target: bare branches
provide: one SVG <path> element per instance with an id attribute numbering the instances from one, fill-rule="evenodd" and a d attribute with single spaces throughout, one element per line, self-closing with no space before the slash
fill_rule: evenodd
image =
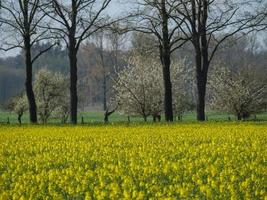
<path id="1" fill-rule="evenodd" d="M 52 20 L 52 25 L 47 27 L 48 31 L 49 30 L 61 38 L 66 44 L 68 51 L 69 60 L 70 68 L 70 106 L 71 122 L 76 125 L 77 121 L 77 106 L 78 102 L 77 87 L 77 82 L 78 78 L 77 71 L 77 54 L 79 49 L 82 42 L 93 34 L 107 25 L 106 21 L 104 21 L 105 17 L 103 13 L 106 8 L 110 4 L 111 0 L 101 0 L 101 2 L 96 0 L 72 0 L 70 1 L 50 0 L 50 5 L 47 9 L 42 11 Z"/>
<path id="2" fill-rule="evenodd" d="M 33 63 L 44 53 L 48 51 L 52 47 L 39 52 L 32 60 L 32 47 L 38 42 L 48 38 L 47 32 L 40 28 L 40 24 L 44 21 L 46 15 L 40 12 L 43 6 L 47 6 L 47 3 L 44 3 L 40 0 L 20 0 L 16 1 L 12 0 L 5 0 L 1 5 L 1 12 L 0 23 L 3 25 L 0 27 L 6 31 L 0 36 L 7 35 L 7 41 L 2 42 L 4 45 L 0 49 L 8 51 L 17 48 L 22 48 L 24 52 L 25 60 L 26 76 L 26 80 L 25 82 L 27 98 L 28 98 L 30 118 L 31 123 L 37 123 L 37 109 L 35 97 L 32 84 L 32 79 Z M 7 33 L 7 29 L 11 29 L 11 33 Z M 18 42 L 15 45 L 14 42 Z"/>
<path id="3" fill-rule="evenodd" d="M 135 12 L 130 15 L 129 19 L 132 20 L 128 29 L 131 30 L 153 35 L 157 38 L 157 44 L 159 51 L 159 57 L 161 61 L 162 65 L 163 72 L 164 90 L 165 92 L 164 97 L 164 101 L 165 117 L 166 121 L 173 121 L 172 94 L 172 85 L 170 76 L 171 56 L 174 51 L 179 48 L 184 44 L 191 39 L 183 29 L 180 29 L 180 26 L 185 23 L 185 16 L 177 15 L 176 10 L 182 5 L 179 1 L 169 0 L 144 0 L 140 1 L 135 1 L 138 6 Z"/>
<path id="4" fill-rule="evenodd" d="M 0 47 L 0 50 L 7 51 L 5 52 L 18 48 L 23 48 L 23 46 L 21 45 L 14 45 L 8 48 L 6 48 Z"/>
<path id="5" fill-rule="evenodd" d="M 180 15 L 176 15 L 177 7 L 181 5 L 175 1 L 171 0 L 144 0 L 142 1 L 137 1 L 138 8 L 135 12 L 131 13 L 128 17 L 128 31 L 135 31 L 153 35 L 158 38 L 159 46 L 163 44 L 164 36 L 163 26 L 167 27 L 168 38 L 166 38 L 171 47 L 173 47 L 176 49 L 171 49 L 171 53 L 175 51 L 180 42 L 184 43 L 185 40 L 190 40 L 185 37 L 185 32 L 179 28 L 179 23 L 185 23 L 184 17 Z M 166 29 L 165 32 L 166 34 Z"/>
<path id="6" fill-rule="evenodd" d="M 20 48 L 25 49 L 25 46 L 22 41 L 27 37 L 30 37 L 31 41 L 31 47 L 37 43 L 44 40 L 48 40 L 53 37 L 48 36 L 48 31 L 41 27 L 46 15 L 40 11 L 45 8 L 47 4 L 40 1 L 42 0 L 32 0 L 26 1 L 20 0 L 18 1 L 8 0 L 1 3 L 1 11 L 0 24 L 2 24 L 1 28 L 3 31 L 2 38 L 3 36 L 1 49 L 6 51 L 11 50 L 16 48 Z M 6 30 L 11 30 L 9 31 L 13 33 L 7 33 Z M 17 40 L 17 44 L 15 43 Z"/>
<path id="7" fill-rule="evenodd" d="M 205 120 L 205 105 L 206 85 L 208 76 L 209 66 L 221 44 L 230 37 L 238 33 L 243 32 L 249 33 L 250 32 L 264 27 L 263 22 L 266 18 L 266 11 L 260 9 L 260 6 L 267 0 L 246 1 L 245 3 L 242 1 L 232 1 L 224 0 L 226 1 L 204 0 L 178 0 L 177 7 L 175 7 L 175 12 L 174 16 L 179 16 L 173 19 L 185 38 L 191 41 L 195 51 L 195 60 L 197 75 L 196 74 L 198 91 L 197 108 L 197 116 L 198 120 L 203 121 Z"/>
<path id="8" fill-rule="evenodd" d="M 51 45 L 47 48 L 39 52 L 32 60 L 32 64 L 43 54 L 47 52 L 53 48 L 55 46 L 59 44 L 57 43 L 55 43 Z"/>
<path id="9" fill-rule="evenodd" d="M 202 46 L 200 39 L 202 36 L 202 38 L 206 37 L 208 42 L 207 44 L 210 52 L 209 63 L 212 60 L 218 48 L 227 38 L 232 36 L 243 31 L 249 32 L 255 30 L 261 30 L 266 28 L 266 24 L 264 27 L 264 20 L 266 20 L 266 11 L 257 8 L 267 2 L 264 0 L 246 1 L 246 3 L 237 1 L 232 2 L 228 1 L 221 2 L 202 0 L 204 1 L 186 0 L 179 0 L 179 6 L 175 7 L 176 15 L 184 18 L 176 17 L 176 22 L 180 28 L 180 29 L 188 39 L 190 39 L 194 46 L 196 46 L 196 42 L 200 42 L 198 46 Z M 223 35 L 223 36 L 220 40 L 216 40 L 217 44 L 215 46 L 210 45 L 211 40 L 214 44 L 213 38 L 217 37 Z"/>
<path id="10" fill-rule="evenodd" d="M 110 4 L 111 0 L 104 0 L 100 3 L 95 0 L 74 0 L 70 2 L 65 2 L 57 0 L 51 0 L 51 4 L 49 10 L 43 10 L 49 18 L 54 22 L 53 26 L 46 27 L 56 32 L 60 32 L 60 36 L 69 46 L 69 42 L 67 38 L 72 37 L 76 40 L 75 45 L 76 50 L 78 50 L 82 42 L 89 37 L 94 33 L 105 26 L 108 26 L 104 22 L 105 17 L 104 17 L 103 13 L 106 8 Z"/>

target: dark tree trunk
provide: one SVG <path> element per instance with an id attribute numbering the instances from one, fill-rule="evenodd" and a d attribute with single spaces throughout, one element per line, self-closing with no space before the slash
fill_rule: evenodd
<path id="1" fill-rule="evenodd" d="M 208 15 L 208 1 L 204 0 L 206 1 L 199 1 L 198 6 L 202 9 L 201 13 L 198 13 L 199 11 L 196 5 L 196 1 L 191 1 L 192 3 L 192 17 L 193 21 L 192 25 L 193 37 L 193 43 L 195 50 L 196 71 L 197 87 L 197 120 L 200 121 L 205 121 L 205 101 L 206 91 L 207 79 L 209 64 L 209 46 L 207 38 L 207 26 L 206 26 Z"/>
<path id="2" fill-rule="evenodd" d="M 201 73 L 197 73 L 197 92 L 198 96 L 197 101 L 197 120 L 200 121 L 205 121 L 205 102 L 206 88 L 207 78 L 207 74 L 200 72 Z"/>
<path id="3" fill-rule="evenodd" d="M 250 113 L 246 112 L 243 112 L 242 116 L 243 120 L 246 120 L 250 118 Z"/>
<path id="4" fill-rule="evenodd" d="M 158 115 L 158 121 L 161 122 L 161 115 Z"/>
<path id="5" fill-rule="evenodd" d="M 153 122 L 156 122 L 157 120 L 157 119 L 156 115 L 153 115 Z"/>
<path id="6" fill-rule="evenodd" d="M 18 114 L 18 120 L 20 126 L 22 123 L 22 118 L 23 114 Z"/>
<path id="7" fill-rule="evenodd" d="M 147 122 L 147 116 L 144 115 L 143 117 L 145 122 Z"/>
<path id="8" fill-rule="evenodd" d="M 116 110 L 118 108 L 113 109 L 112 111 L 108 111 L 108 110 L 105 112 L 104 121 L 106 123 L 110 122 L 109 121 L 109 116 L 113 114 Z"/>
<path id="9" fill-rule="evenodd" d="M 242 118 L 241 113 L 238 113 L 237 116 L 238 121 L 242 120 Z"/>
<path id="10" fill-rule="evenodd" d="M 76 43 L 75 34 L 71 35 L 70 37 L 69 35 L 69 54 L 70 72 L 70 119 L 72 124 L 77 124 L 77 110 L 78 104 L 77 85 L 77 54 Z"/>
<path id="11" fill-rule="evenodd" d="M 81 120 L 81 124 L 84 124 L 84 117 L 82 116 Z"/>
<path id="12" fill-rule="evenodd" d="M 172 100 L 172 85 L 170 77 L 170 55 L 167 55 L 163 57 L 163 70 L 164 86 L 165 92 L 164 99 L 165 117 L 166 121 L 171 122 L 173 121 L 173 117 Z"/>
<path id="13" fill-rule="evenodd" d="M 108 123 L 109 121 L 109 115 L 108 117 L 107 113 L 105 113 L 104 120 L 105 123 Z"/>
<path id="14" fill-rule="evenodd" d="M 24 39 L 24 44 L 25 48 L 24 50 L 25 56 L 26 74 L 26 80 L 25 85 L 26 89 L 26 93 L 29 105 L 30 122 L 33 123 L 37 123 L 37 110 L 35 98 L 32 85 L 32 67 L 31 48 L 31 43 L 30 36 L 25 36 Z"/>
<path id="15" fill-rule="evenodd" d="M 208 45 L 206 31 L 206 18 L 207 18 L 206 14 L 202 14 L 204 15 L 202 20 L 201 25 L 199 28 L 200 30 L 198 31 L 202 34 L 195 36 L 195 40 L 196 60 L 196 66 L 197 86 L 197 92 L 198 96 L 197 101 L 197 120 L 200 121 L 205 121 L 205 104 L 206 90 L 207 80 L 209 65 L 209 60 Z M 204 13 L 207 12 L 206 10 Z"/>
<path id="16" fill-rule="evenodd" d="M 171 50 L 169 34 L 168 21 L 168 15 L 166 9 L 165 1 L 162 1 L 161 5 L 162 17 L 162 30 L 163 38 L 162 44 L 160 47 L 161 60 L 163 67 L 164 90 L 165 91 L 164 100 L 165 118 L 167 122 L 172 122 L 173 120 L 172 96 L 172 87 L 170 75 L 171 55 Z"/>
<path id="17" fill-rule="evenodd" d="M 160 122 L 161 120 L 161 115 L 157 114 L 158 115 L 153 115 L 153 122 L 158 122 L 156 121 Z"/>

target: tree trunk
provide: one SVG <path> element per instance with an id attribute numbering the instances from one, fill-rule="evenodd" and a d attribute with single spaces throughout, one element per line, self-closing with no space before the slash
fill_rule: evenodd
<path id="1" fill-rule="evenodd" d="M 195 55 L 196 65 L 197 87 L 197 120 L 200 121 L 205 121 L 205 102 L 206 92 L 207 78 L 209 65 L 209 61 L 208 48 L 206 36 L 204 33 L 201 37 L 201 44 L 197 43 L 199 42 L 199 38 L 196 39 L 197 42 L 195 43 L 196 57 Z M 205 33 L 204 29 L 203 32 Z"/>
<path id="2" fill-rule="evenodd" d="M 157 122 L 157 116 L 155 115 L 153 115 L 153 122 Z"/>
<path id="3" fill-rule="evenodd" d="M 25 85 L 26 89 L 26 93 L 29 105 L 30 122 L 33 123 L 37 123 L 37 108 L 34 94 L 32 84 L 32 66 L 31 49 L 31 45 L 30 36 L 25 36 L 24 39 L 24 44 L 25 48 L 24 50 L 25 56 L 26 74 L 26 80 Z"/>
<path id="4" fill-rule="evenodd" d="M 77 110 L 78 104 L 77 85 L 77 56 L 76 41 L 74 36 L 70 36 L 69 39 L 69 54 L 70 72 L 70 119 L 72 124 L 77 124 Z"/>
<path id="5" fill-rule="evenodd" d="M 162 21 L 162 33 L 163 35 L 162 40 L 162 44 L 160 47 L 161 60 L 163 67 L 164 90 L 165 91 L 164 100 L 165 118 L 167 122 L 172 122 L 173 120 L 172 96 L 172 87 L 170 75 L 171 55 L 171 50 L 169 34 L 168 21 L 168 15 L 166 9 L 165 0 L 161 1 Z"/>
<path id="6" fill-rule="evenodd" d="M 198 6 L 200 7 L 196 9 L 196 5 L 195 1 L 190 1 L 192 2 L 193 18 L 194 20 L 192 24 L 193 28 L 193 43 L 195 50 L 196 69 L 197 89 L 197 120 L 200 121 L 205 121 L 205 100 L 206 92 L 207 78 L 208 70 L 210 62 L 209 57 L 209 43 L 207 39 L 207 30 L 208 8 L 208 1 L 204 0 L 206 1 L 199 1 Z M 200 8 L 201 12 L 196 10 Z"/>
<path id="7" fill-rule="evenodd" d="M 115 114 L 116 109 L 116 108 L 111 111 L 108 111 L 108 109 L 105 113 L 104 118 L 104 122 L 107 123 L 109 122 L 109 116 L 113 114 L 114 112 Z"/>
<path id="8" fill-rule="evenodd" d="M 246 120 L 250 118 L 250 113 L 248 112 L 243 112 L 242 115 L 243 120 Z"/>
<path id="9" fill-rule="evenodd" d="M 143 117 L 145 122 L 147 122 L 147 116 L 145 114 Z"/>
<path id="10" fill-rule="evenodd" d="M 238 113 L 237 116 L 238 121 L 242 120 L 242 118 L 241 113 Z"/>
<path id="11" fill-rule="evenodd" d="M 172 86 L 170 76 L 170 60 L 167 55 L 167 57 L 163 58 L 163 70 L 164 86 L 165 92 L 164 99 L 165 117 L 165 118 L 167 122 L 171 122 L 173 121 L 173 117 L 172 100 Z"/>
<path id="12" fill-rule="evenodd" d="M 22 119 L 21 119 L 23 115 L 24 114 L 20 113 L 18 115 L 18 121 L 20 126 L 22 123 Z"/>
<path id="13" fill-rule="evenodd" d="M 161 117 L 158 113 L 157 115 L 153 115 L 153 122 L 158 122 L 156 121 L 160 122 L 161 121 Z"/>
<path id="14" fill-rule="evenodd" d="M 197 120 L 200 121 L 205 121 L 205 103 L 206 87 L 207 75 L 200 73 L 201 74 L 197 74 L 197 88 L 198 92 L 197 105 Z"/>
<path id="15" fill-rule="evenodd" d="M 158 121 L 161 122 L 161 115 L 158 115 Z"/>
<path id="16" fill-rule="evenodd" d="M 84 124 L 84 117 L 82 116 L 81 120 L 81 124 Z"/>
<path id="17" fill-rule="evenodd" d="M 108 123 L 109 121 L 109 117 L 107 111 L 104 116 L 104 123 Z"/>

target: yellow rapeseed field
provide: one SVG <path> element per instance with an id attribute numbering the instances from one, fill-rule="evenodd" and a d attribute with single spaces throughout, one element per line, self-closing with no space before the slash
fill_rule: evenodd
<path id="1" fill-rule="evenodd" d="M 241 124 L 233 123 L 210 123 L 206 124 L 145 125 L 115 125 L 86 127 L 88 126 L 68 127 L 50 126 L 46 127 L 38 126 L 11 127 L 5 126 L 0 127 L 0 199 L 87 199 L 221 199 L 267 199 L 267 125 L 248 123 Z"/>

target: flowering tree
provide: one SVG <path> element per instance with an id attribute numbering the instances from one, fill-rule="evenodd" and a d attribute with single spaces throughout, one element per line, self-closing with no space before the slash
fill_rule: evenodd
<path id="1" fill-rule="evenodd" d="M 141 115 L 146 122 L 149 115 L 155 115 L 161 113 L 162 109 L 163 91 L 163 85 L 162 78 L 161 67 L 159 63 L 149 58 L 145 59 L 140 55 L 136 54 L 129 59 L 129 65 L 117 74 L 117 78 L 115 82 L 114 88 L 117 94 L 117 100 L 120 104 L 119 109 L 123 111 L 129 115 Z"/>
<path id="2" fill-rule="evenodd" d="M 61 118 L 62 117 L 66 115 L 61 113 L 69 113 L 67 108 L 69 99 L 67 93 L 68 83 L 63 75 L 59 73 L 54 73 L 46 69 L 42 69 L 35 75 L 34 90 L 36 95 L 36 99 L 38 111 L 38 114 L 40 119 L 43 123 L 47 123 L 48 118 L 53 114 L 53 112 L 57 111 L 57 116 L 58 114 Z"/>
<path id="3" fill-rule="evenodd" d="M 255 0 L 251 1 L 229 0 L 218 1 L 214 0 L 169 0 L 169 5 L 176 5 L 171 7 L 174 11 L 173 15 L 176 16 L 175 21 L 177 25 L 177 31 L 183 33 L 185 41 L 187 38 L 193 46 L 193 53 L 195 57 L 196 82 L 197 84 L 197 121 L 205 121 L 205 115 L 206 89 L 208 78 L 208 73 L 217 52 L 227 39 L 240 33 L 246 34 L 254 30 L 261 30 L 266 29 L 266 0 Z"/>
<path id="4" fill-rule="evenodd" d="M 14 98 L 11 103 L 12 104 L 11 106 L 13 110 L 17 115 L 17 118 L 20 125 L 22 122 L 22 117 L 24 114 L 28 109 L 28 107 L 27 98 L 25 94 L 19 96 Z"/>
<path id="5" fill-rule="evenodd" d="M 217 67 L 213 72 L 211 80 L 209 84 L 211 88 L 212 92 L 212 104 L 214 108 L 236 115 L 237 119 L 239 120 L 248 118 L 251 114 L 259 112 L 267 102 L 267 84 L 266 80 L 261 80 L 252 69 L 249 69 L 235 72 L 225 67 Z"/>
<path id="6" fill-rule="evenodd" d="M 130 16 L 127 20 L 129 28 L 133 30 L 150 36 L 155 38 L 154 44 L 154 48 L 158 48 L 159 53 L 157 56 L 161 62 L 162 72 L 161 70 L 164 89 L 164 107 L 165 117 L 166 121 L 173 122 L 173 113 L 172 102 L 173 98 L 172 89 L 171 74 L 172 56 L 177 49 L 189 40 L 183 36 L 183 31 L 180 31 L 177 22 L 179 19 L 183 19 L 185 17 L 179 16 L 176 12 L 177 7 L 178 9 L 179 4 L 172 0 L 136 0 L 132 2 L 134 2 L 136 6 L 133 7 L 137 8 L 132 12 Z"/>
<path id="7" fill-rule="evenodd" d="M 119 109 L 123 111 L 129 115 L 141 115 L 146 122 L 148 116 L 152 116 L 154 120 L 159 119 L 161 114 L 164 110 L 164 87 L 162 79 L 162 70 L 160 62 L 151 57 L 144 57 L 139 54 L 135 54 L 131 58 L 127 67 L 117 74 L 117 79 L 115 80 L 115 84 L 114 88 L 116 92 L 117 96 L 117 100 L 119 103 Z M 180 118 L 185 111 L 189 109 L 190 101 L 187 88 L 186 87 L 190 80 L 190 76 L 191 72 L 186 71 L 187 67 L 182 62 L 176 62 L 180 64 L 171 65 L 172 75 L 171 79 L 175 86 L 172 88 L 173 96 L 173 104 L 174 110 L 175 115 Z"/>
<path id="8" fill-rule="evenodd" d="M 106 109 L 104 113 L 104 122 L 107 123 L 109 122 L 109 117 L 114 113 L 115 113 L 119 106 L 119 102 L 117 101 L 116 96 L 109 96 L 107 100 L 107 105 Z M 114 94 L 113 90 L 112 91 Z"/>
<path id="9" fill-rule="evenodd" d="M 194 75 L 194 70 L 188 66 L 187 67 L 186 61 L 186 57 L 184 60 L 175 62 L 175 65 L 172 66 L 171 71 L 171 79 L 173 83 L 173 89 L 172 87 L 173 93 L 173 111 L 174 117 L 180 119 L 178 120 L 182 120 L 182 118 L 185 112 L 189 110 L 193 109 L 194 105 L 191 94 L 191 89 L 195 86 Z"/>

